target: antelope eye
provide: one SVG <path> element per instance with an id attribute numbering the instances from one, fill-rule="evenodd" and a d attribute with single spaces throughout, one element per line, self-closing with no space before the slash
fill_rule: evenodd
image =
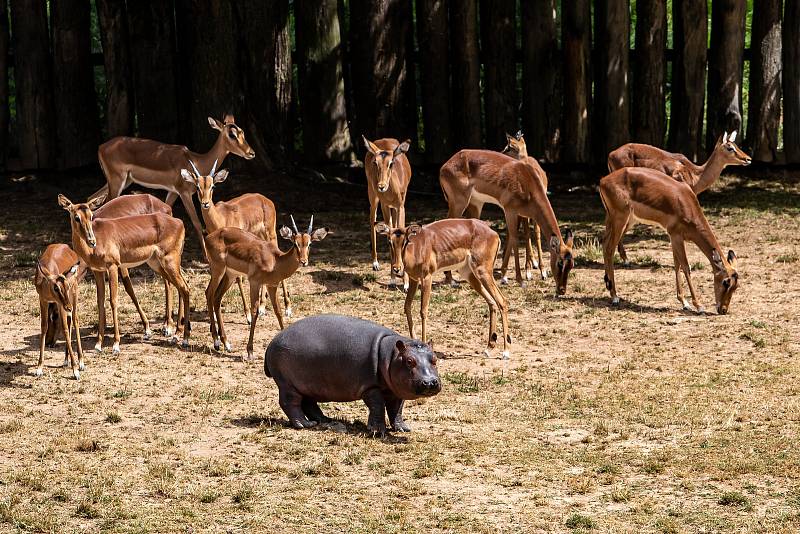
<path id="1" fill-rule="evenodd" d="M 228 134 L 229 138 L 233 140 L 236 140 L 236 133 L 232 130 L 230 130 Z"/>
<path id="2" fill-rule="evenodd" d="M 726 148 L 728 151 L 733 152 L 733 150 L 734 150 L 732 146 L 728 145 L 727 147 L 726 145 Z"/>
<path id="3" fill-rule="evenodd" d="M 80 217 L 77 215 L 76 214 L 74 218 L 76 222 L 80 222 Z"/>
<path id="4" fill-rule="evenodd" d="M 727 278 L 723 280 L 723 285 L 726 289 L 730 287 L 731 283 L 729 278 L 728 280 Z"/>

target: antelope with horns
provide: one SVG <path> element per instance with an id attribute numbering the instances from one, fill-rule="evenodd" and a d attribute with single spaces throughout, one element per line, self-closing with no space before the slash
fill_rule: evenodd
<path id="1" fill-rule="evenodd" d="M 291 216 L 293 229 L 283 226 L 280 230 L 280 237 L 292 242 L 292 250 L 281 252 L 276 241 L 266 241 L 240 228 L 224 227 L 210 234 L 206 239 L 211 275 L 206 291 L 211 333 L 215 349 L 219 350 L 221 343 L 227 352 L 232 350 L 226 336 L 221 309 L 221 300 L 237 276 L 247 276 L 250 288 L 250 299 L 252 312 L 246 358 L 242 361 L 253 359 L 253 341 L 258 314 L 256 310 L 262 286 L 266 286 L 269 297 L 280 328 L 284 328 L 283 317 L 277 302 L 277 287 L 298 270 L 299 266 L 307 266 L 311 243 L 323 240 L 329 232 L 326 228 L 313 229 L 313 215 L 306 232 L 300 232 Z M 219 322 L 218 328 L 215 319 Z"/>

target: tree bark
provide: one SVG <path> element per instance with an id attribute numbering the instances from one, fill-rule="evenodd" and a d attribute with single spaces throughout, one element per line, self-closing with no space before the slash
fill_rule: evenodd
<path id="1" fill-rule="evenodd" d="M 673 0 L 674 39 L 675 59 L 673 65 L 672 94 L 670 125 L 670 144 L 671 150 L 682 153 L 690 159 L 695 161 L 704 154 L 702 147 L 702 141 L 707 45 L 707 0 Z"/>
<path id="2" fill-rule="evenodd" d="M 84 0 L 51 0 L 54 70 L 54 89 L 57 126 L 58 154 L 58 167 L 63 168 L 72 168 L 86 165 L 95 162 L 99 138 L 99 121 L 96 95 L 94 85 L 94 69 L 91 58 L 90 4 Z"/>
<path id="3" fill-rule="evenodd" d="M 660 147 L 664 145 L 666 128 L 665 105 L 665 95 L 666 63 L 665 56 L 667 29 L 666 0 L 637 0 L 636 56 L 634 61 L 633 108 L 633 126 L 634 138 L 639 142 Z"/>
<path id="4" fill-rule="evenodd" d="M 394 137 L 400 139 L 416 140 L 416 116 L 413 65 L 410 58 L 413 51 L 412 16 L 412 0 L 350 0 L 350 39 L 352 79 L 356 110 L 357 135 L 363 134 L 370 138 Z"/>
<path id="5" fill-rule="evenodd" d="M 107 134 L 109 138 L 120 136 L 128 136 L 134 134 L 134 101 L 129 44 L 127 15 L 124 0 L 96 0 L 102 43 L 107 95 L 106 108 Z"/>
<path id="6" fill-rule="evenodd" d="M 786 0 L 785 5 L 783 32 L 783 60 L 784 70 L 783 74 L 784 128 L 784 151 L 787 163 L 800 163 L 800 0 Z"/>
<path id="7" fill-rule="evenodd" d="M 341 47 L 342 43 L 337 0 L 295 0 L 296 38 L 304 153 L 306 157 L 315 162 L 348 161 L 353 153 L 347 117 Z"/>
<path id="8" fill-rule="evenodd" d="M 602 44 L 599 48 L 600 62 L 596 87 L 597 97 L 595 123 L 599 127 L 595 129 L 598 161 L 605 161 L 610 151 L 630 141 L 630 94 L 629 79 L 630 15 L 628 0 L 600 0 L 596 6 L 596 26 L 598 33 L 597 42 Z"/>
<path id="9" fill-rule="evenodd" d="M 10 36 L 9 31 L 8 8 L 8 4 L 7 0 L 0 0 L 0 170 L 5 170 L 6 166 L 8 151 L 10 111 L 9 106 L 9 79 L 8 75 L 9 65 L 9 42 Z"/>
<path id="10" fill-rule="evenodd" d="M 135 94 L 135 105 L 139 136 L 170 143 L 177 141 L 178 124 L 176 78 L 176 47 L 173 0 L 137 0 L 127 2 L 130 42 L 135 44 L 130 47 Z"/>
<path id="11" fill-rule="evenodd" d="M 521 3 L 523 68 L 522 120 L 529 154 L 549 162 L 557 161 L 561 133 L 560 126 L 562 107 L 562 101 L 559 70 L 555 67 L 561 62 L 558 46 L 556 0 L 541 0 Z"/>
<path id="12" fill-rule="evenodd" d="M 455 147 L 478 148 L 482 146 L 481 138 L 480 61 L 478 41 L 477 0 L 462 0 L 449 2 L 451 36 L 452 94 L 452 116 Z"/>
<path id="13" fill-rule="evenodd" d="M 417 0 L 417 29 L 421 78 L 421 87 L 426 160 L 430 163 L 442 164 L 452 153 L 452 141 L 449 97 L 448 24 L 447 0 Z"/>
<path id="14" fill-rule="evenodd" d="M 742 118 L 741 114 L 742 104 L 743 53 L 745 45 L 746 0 L 720 0 L 712 4 L 711 44 L 708 68 L 708 93 L 712 98 L 708 99 L 706 146 L 708 153 L 713 150 L 717 141 L 724 132 L 731 132 L 735 130 L 741 134 Z"/>
<path id="15" fill-rule="evenodd" d="M 26 169 L 51 168 L 56 164 L 55 121 L 54 106 L 52 98 L 52 66 L 49 51 L 49 36 L 45 0 L 11 0 L 11 22 L 14 52 L 16 99 L 16 112 L 21 165 Z"/>
<path id="16" fill-rule="evenodd" d="M 747 129 L 747 142 L 751 149 L 754 161 L 773 162 L 777 159 L 778 136 L 780 116 L 781 84 L 781 70 L 782 66 L 781 55 L 781 0 L 760 0 L 754 4 L 751 40 L 752 57 L 750 73 L 749 113 Z"/>
<path id="17" fill-rule="evenodd" d="M 486 124 L 486 146 L 492 149 L 501 150 L 506 144 L 505 132 L 514 134 L 518 127 L 517 109 L 518 105 L 516 74 L 516 34 L 515 30 L 516 8 L 516 0 L 481 1 L 481 55 L 483 59 L 485 77 L 484 94 L 484 104 Z"/>
<path id="18" fill-rule="evenodd" d="M 562 39 L 564 51 L 564 140 L 562 152 L 564 161 L 571 163 L 588 163 L 591 159 L 590 141 L 591 89 L 590 65 L 591 24 L 590 0 L 574 0 L 562 3 Z"/>

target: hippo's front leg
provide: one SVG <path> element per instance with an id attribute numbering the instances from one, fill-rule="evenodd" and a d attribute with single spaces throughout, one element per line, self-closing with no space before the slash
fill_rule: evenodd
<path id="1" fill-rule="evenodd" d="M 279 384 L 279 404 L 289 419 L 290 424 L 297 429 L 309 428 L 317 425 L 317 421 L 312 421 L 308 419 L 302 409 L 302 405 L 303 397 L 291 387 Z M 254 315 L 257 315 L 257 310 Z"/>
<path id="2" fill-rule="evenodd" d="M 404 403 L 403 399 L 392 398 L 390 399 L 386 399 L 386 407 L 387 413 L 392 429 L 392 430 L 402 432 L 410 432 L 411 430 L 404 421 L 402 414 Z"/>
<path id="3" fill-rule="evenodd" d="M 386 432 L 385 415 L 386 406 L 383 394 L 378 388 L 373 388 L 366 391 L 362 397 L 369 410 L 368 423 L 368 429 L 374 433 L 384 437 Z"/>

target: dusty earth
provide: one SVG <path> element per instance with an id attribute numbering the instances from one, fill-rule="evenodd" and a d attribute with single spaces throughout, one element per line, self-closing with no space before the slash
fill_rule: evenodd
<path id="1" fill-rule="evenodd" d="M 99 187 L 98 175 L 14 183 L 0 218 L 0 449 L 0 531 L 69 532 L 512 532 L 585 530 L 662 532 L 789 531 L 800 530 L 799 367 L 798 296 L 800 185 L 783 175 L 759 180 L 727 177 L 700 199 L 723 246 L 737 251 L 741 284 L 728 316 L 692 314 L 677 307 L 669 243 L 662 230 L 639 227 L 625 240 L 634 265 L 616 274 L 623 306 L 611 309 L 602 280 L 602 205 L 590 187 L 571 190 L 554 175 L 551 201 L 561 224 L 576 230 L 579 257 L 565 298 L 555 298 L 551 280 L 506 286 L 514 344 L 510 362 L 483 355 L 487 318 L 485 303 L 467 287 L 435 286 L 429 328 L 440 360 L 444 389 L 438 397 L 406 405 L 407 420 L 414 432 L 377 439 L 367 434 L 363 403 L 330 404 L 322 408 L 339 422 L 326 429 L 299 431 L 287 428 L 274 383 L 263 374 L 263 350 L 278 328 L 272 314 L 260 319 L 256 337 L 257 363 L 241 363 L 247 332 L 235 288 L 225 299 L 233 355 L 212 351 L 203 293 L 208 276 L 189 225 L 184 265 L 192 291 L 192 339 L 188 351 L 172 346 L 161 336 L 145 342 L 131 300 L 120 295 L 123 338 L 121 353 L 87 351 L 88 368 L 78 383 L 61 367 L 63 344 L 47 351 L 44 377 L 32 376 L 38 352 L 38 301 L 32 281 L 36 256 L 51 242 L 69 242 L 69 221 L 54 199 L 59 191 L 79 199 Z M 233 177 L 217 193 L 222 198 L 257 189 L 274 199 L 283 222 L 291 211 L 302 225 L 311 214 L 335 233 L 311 250 L 311 265 L 291 278 L 296 319 L 322 312 L 350 313 L 405 331 L 401 292 L 388 289 L 388 247 L 381 242 L 382 270 L 376 274 L 370 268 L 366 188 L 347 184 L 310 185 L 302 180 Z M 163 314 L 163 288 L 146 268 L 135 269 L 135 288 L 153 322 Z M 428 222 L 445 214 L 444 200 L 435 193 L 411 195 L 408 219 Z M 692 244 L 688 252 L 704 305 L 713 310 L 711 268 Z M 96 316 L 94 288 L 87 280 L 81 287 L 84 347 L 92 348 Z M 486 210 L 498 230 L 503 229 L 498 211 Z"/>

